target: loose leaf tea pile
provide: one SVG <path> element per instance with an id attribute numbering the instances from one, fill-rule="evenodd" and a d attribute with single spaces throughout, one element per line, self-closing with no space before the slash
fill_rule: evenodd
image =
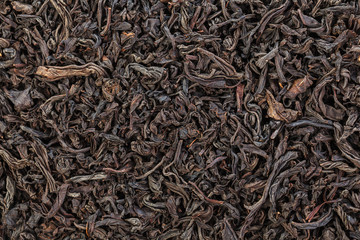
<path id="1" fill-rule="evenodd" d="M 0 5 L 0 208 L 1 214 L 0 239 L 216 239 L 360 239 L 360 36 L 360 1 L 334 0 L 35 0 L 1 0 Z"/>

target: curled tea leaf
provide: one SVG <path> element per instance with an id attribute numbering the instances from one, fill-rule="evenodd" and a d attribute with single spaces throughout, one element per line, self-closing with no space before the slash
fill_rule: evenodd
<path id="1" fill-rule="evenodd" d="M 25 14 L 33 14 L 34 12 L 35 11 L 33 6 L 29 4 L 24 3 L 17 1 L 12 1 L 11 4 L 14 10 L 20 12 L 24 13 Z"/>
<path id="2" fill-rule="evenodd" d="M 72 77 L 89 76 L 93 74 L 97 75 L 97 77 L 106 76 L 107 74 L 105 70 L 101 67 L 93 63 L 88 63 L 88 64 L 77 66 L 79 65 L 71 65 L 59 67 L 60 66 L 42 66 L 38 67 L 35 74 L 44 77 L 46 81 L 55 81 L 63 78 Z"/>
<path id="3" fill-rule="evenodd" d="M 268 110 L 268 116 L 276 120 L 284 121 L 288 123 L 289 122 L 295 121 L 297 118 L 301 113 L 297 111 L 290 109 L 286 109 L 281 103 L 277 102 L 271 92 L 267 90 L 266 93 L 266 99 L 269 107 Z"/>
<path id="4" fill-rule="evenodd" d="M 315 19 L 309 16 L 303 14 L 301 10 L 299 9 L 298 8 L 298 12 L 301 20 L 303 24 L 309 27 L 315 28 L 321 26 L 321 24 Z"/>
<path id="5" fill-rule="evenodd" d="M 292 225 L 297 228 L 300 229 L 311 230 L 326 226 L 332 219 L 333 217 L 333 213 L 331 209 L 331 207 L 326 214 L 323 215 L 316 221 L 308 223 L 304 223 L 292 222 Z"/>
<path id="6" fill-rule="evenodd" d="M 301 78 L 294 81 L 290 89 L 286 92 L 285 97 L 288 98 L 293 99 L 298 95 L 305 92 L 313 83 L 309 78 L 308 76 L 303 77 L 305 78 Z"/>

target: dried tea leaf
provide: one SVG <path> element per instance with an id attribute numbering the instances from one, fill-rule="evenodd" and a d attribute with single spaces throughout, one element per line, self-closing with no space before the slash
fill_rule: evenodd
<path id="1" fill-rule="evenodd" d="M 29 4 L 23 3 L 19 1 L 12 1 L 11 4 L 14 10 L 20 12 L 24 13 L 25 14 L 33 14 L 35 10 L 33 6 Z"/>
<path id="2" fill-rule="evenodd" d="M 266 93 L 266 99 L 269 107 L 268 109 L 268 113 L 269 117 L 273 118 L 273 119 L 287 122 L 291 122 L 296 120 L 301 113 L 297 111 L 290 109 L 286 109 L 281 103 L 277 102 L 271 92 L 267 90 Z"/>
<path id="3" fill-rule="evenodd" d="M 6 179 L 6 194 L 4 200 L 5 212 L 7 212 L 10 208 L 10 207 L 14 200 L 15 190 L 15 183 L 13 179 L 11 177 L 7 176 Z"/>
<path id="4" fill-rule="evenodd" d="M 235 232 L 231 226 L 227 219 L 224 219 L 224 227 L 222 231 L 222 238 L 225 239 L 233 240 L 237 240 L 238 238 Z"/>
<path id="5" fill-rule="evenodd" d="M 298 79 L 294 81 L 290 88 L 286 93 L 284 96 L 287 98 L 294 99 L 298 95 L 305 92 L 313 83 L 309 78 L 308 76 L 303 77 L 305 78 Z"/>
<path id="6" fill-rule="evenodd" d="M 50 210 L 47 215 L 47 218 L 52 218 L 59 210 L 65 199 L 67 192 L 67 190 L 70 185 L 71 184 L 64 184 L 59 187 L 59 188 L 57 197 L 55 202 Z"/>
<path id="7" fill-rule="evenodd" d="M 79 66 L 75 65 L 61 66 L 63 67 L 55 66 L 46 66 L 48 67 L 42 66 L 38 67 L 35 74 L 44 77 L 46 81 L 55 81 L 64 78 L 78 76 L 78 77 L 83 76 L 89 76 L 93 74 L 97 75 L 97 77 L 106 76 L 107 74 L 105 70 L 101 67 L 93 63 L 89 63 L 84 65 Z"/>
<path id="8" fill-rule="evenodd" d="M 331 209 L 328 209 L 330 210 L 325 213 L 316 221 L 308 223 L 304 223 L 292 222 L 292 225 L 297 228 L 300 229 L 311 230 L 326 226 L 332 219 L 333 217 L 333 213 Z"/>
<path id="9" fill-rule="evenodd" d="M 309 27 L 315 28 L 321 26 L 321 24 L 315 19 L 309 16 L 303 14 L 301 10 L 299 9 L 298 8 L 298 12 L 301 20 L 303 24 Z"/>
<path id="10" fill-rule="evenodd" d="M 118 80 L 112 79 L 104 79 L 105 81 L 102 85 L 102 92 L 104 96 L 104 97 L 107 101 L 112 102 L 114 101 L 114 97 L 120 92 L 121 88 Z"/>
<path id="11" fill-rule="evenodd" d="M 25 110 L 29 108 L 33 105 L 33 101 L 30 95 L 30 93 L 31 87 L 28 88 L 22 91 L 11 90 L 9 91 L 6 90 L 7 95 L 10 100 L 14 105 L 16 109 L 20 111 Z"/>

